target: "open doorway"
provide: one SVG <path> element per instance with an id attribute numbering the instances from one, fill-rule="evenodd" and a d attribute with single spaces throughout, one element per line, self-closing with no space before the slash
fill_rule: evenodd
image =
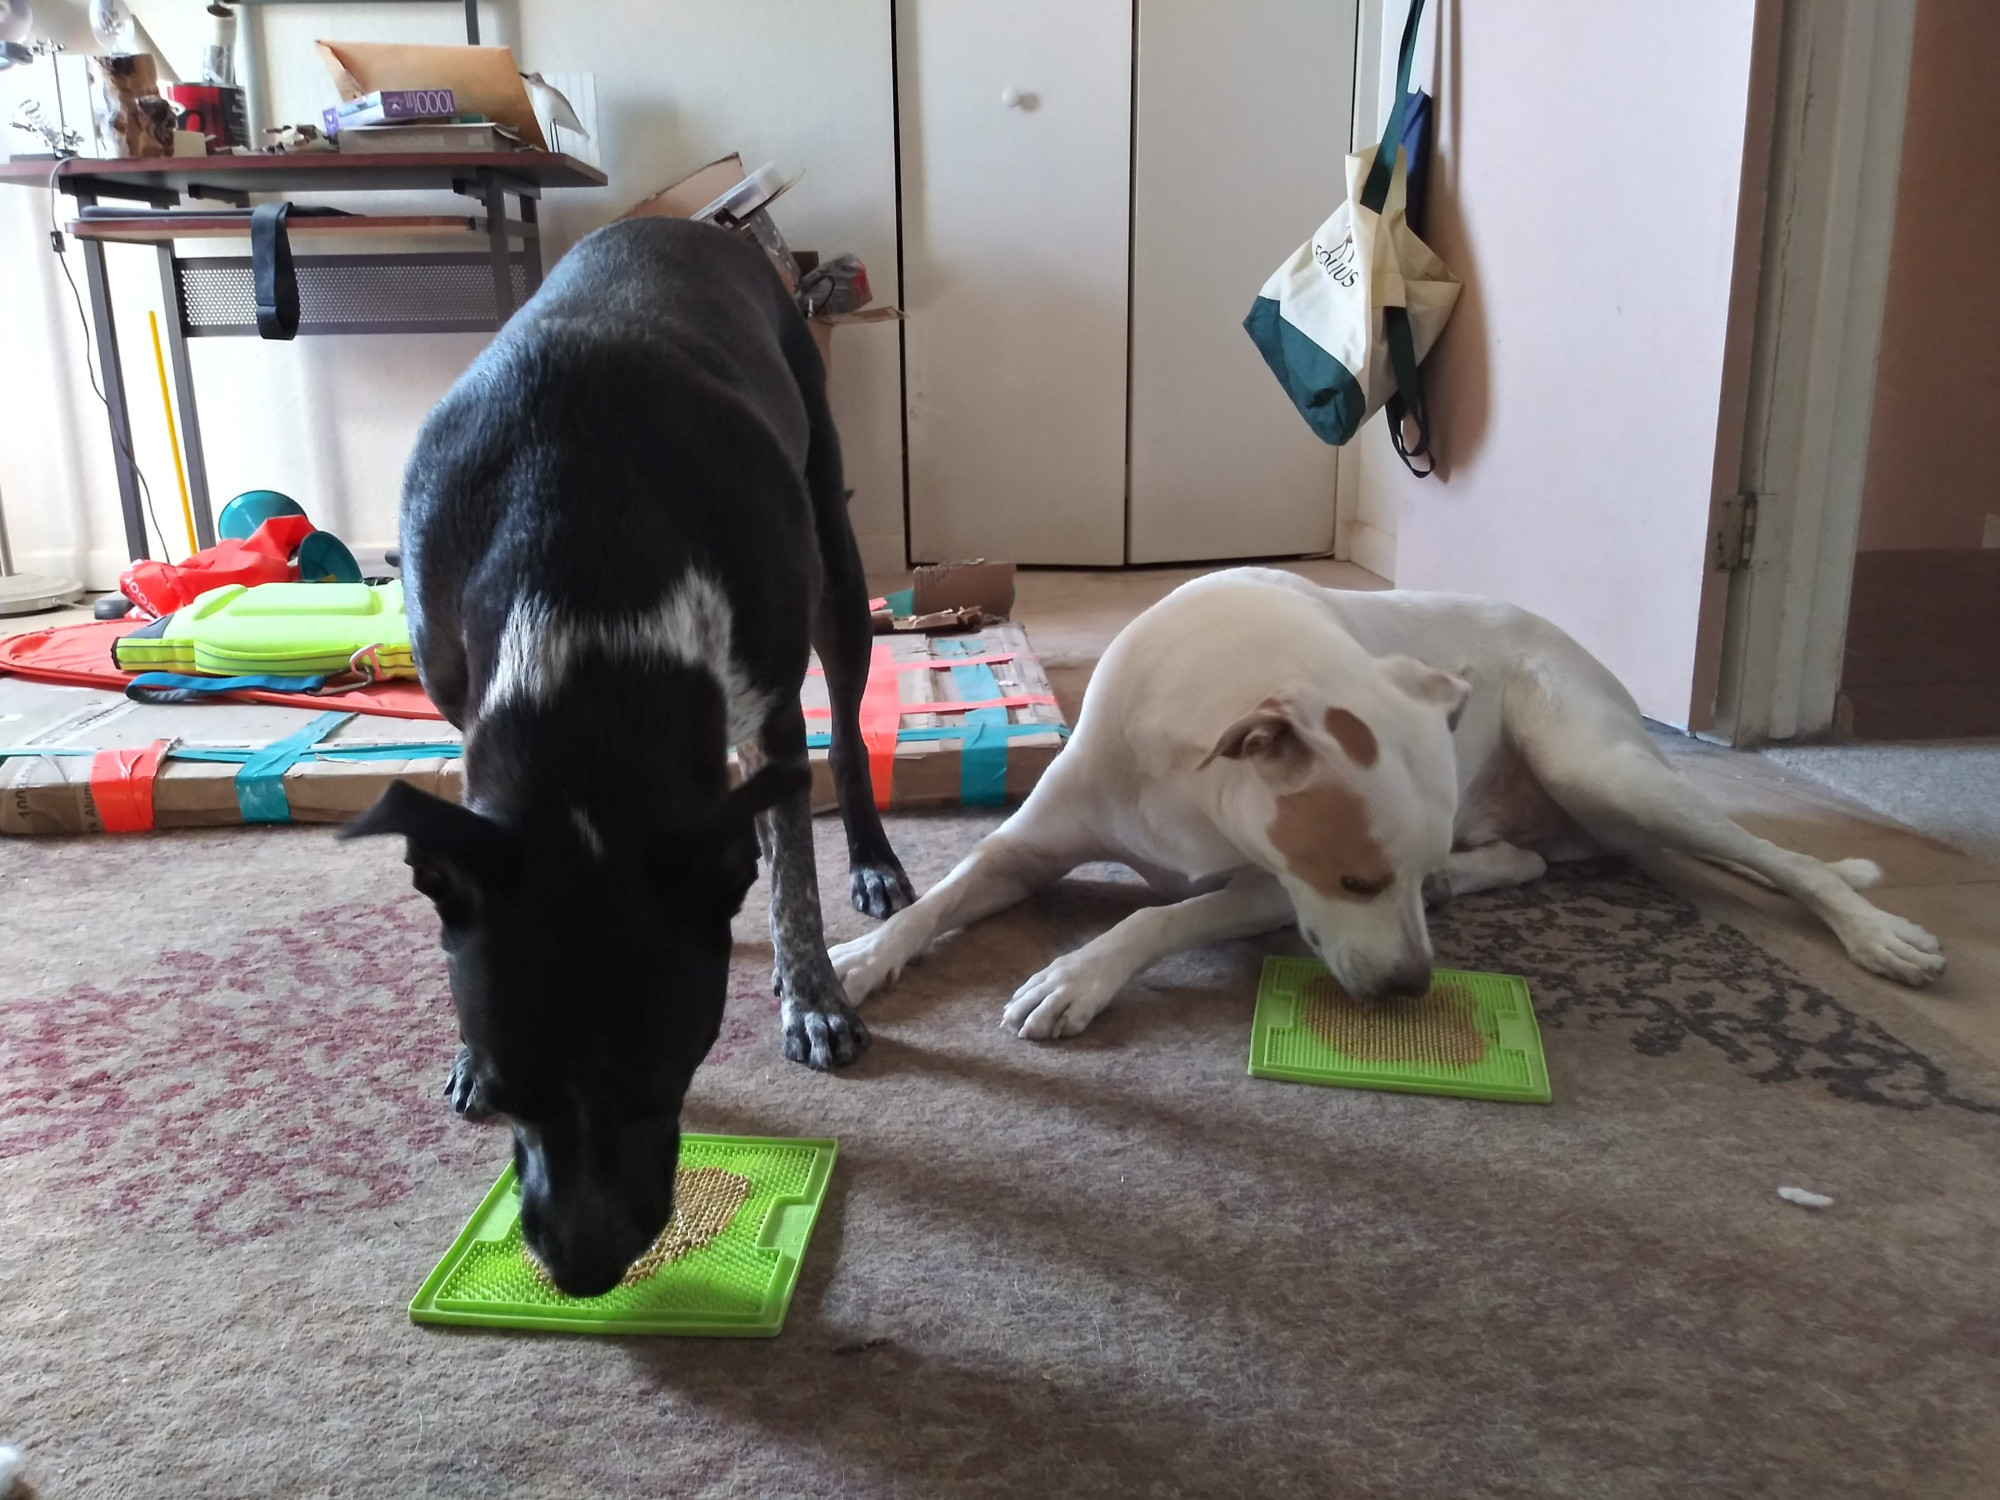
<path id="1" fill-rule="evenodd" d="M 1920 0 L 1917 8 L 1894 231 L 1870 441 L 1835 722 L 1843 736 L 1869 741 L 2000 735 L 2000 422 L 2000 289 L 1991 276 L 1991 247 L 2000 237 L 2000 98 L 1985 76 L 1988 60 L 2000 50 L 2000 11 L 1987 0 Z"/>

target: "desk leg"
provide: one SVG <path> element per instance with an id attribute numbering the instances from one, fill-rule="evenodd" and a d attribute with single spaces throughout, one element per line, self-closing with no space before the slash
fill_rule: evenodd
<path id="1" fill-rule="evenodd" d="M 538 220 L 538 205 L 535 199 L 524 194 L 518 200 L 520 221 L 529 231 L 523 242 L 523 256 L 525 264 L 525 289 L 530 298 L 540 289 L 543 271 L 542 252 Z"/>
<path id="2" fill-rule="evenodd" d="M 167 350 L 178 404 L 185 468 L 198 547 L 205 549 L 215 544 L 213 517 L 189 354 L 185 334 L 184 314 L 175 269 L 175 253 L 171 244 L 163 243 L 157 247 L 166 325 Z"/>
<path id="3" fill-rule="evenodd" d="M 103 242 L 84 238 L 81 243 L 108 419 L 129 555 L 135 561 L 149 556 L 145 516 L 140 499 L 120 357 L 117 346 L 106 267 Z"/>
<path id="4" fill-rule="evenodd" d="M 479 184 L 486 215 L 490 258 L 494 283 L 497 324 L 504 326 L 515 309 L 507 227 L 506 194 L 495 173 L 483 168 L 479 174 Z"/>

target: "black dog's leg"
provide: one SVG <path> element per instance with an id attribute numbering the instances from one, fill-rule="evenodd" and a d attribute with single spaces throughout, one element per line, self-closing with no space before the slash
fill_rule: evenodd
<path id="1" fill-rule="evenodd" d="M 833 547 L 843 546 L 849 555 L 846 566 L 830 565 L 815 632 L 815 644 L 824 670 L 832 714 L 830 762 L 849 849 L 850 900 L 854 908 L 876 919 L 885 919 L 914 901 L 913 888 L 889 841 L 875 803 L 867 751 L 860 737 L 859 710 L 868 675 L 872 646 L 864 576 L 852 534 L 843 523 L 838 537 L 827 539 Z"/>
<path id="2" fill-rule="evenodd" d="M 884 919 L 912 903 L 915 892 L 886 835 L 874 799 L 867 754 L 860 735 L 859 709 L 867 681 L 873 641 L 865 573 L 849 517 L 837 434 L 824 396 L 822 371 L 814 353 L 809 380 L 801 378 L 811 424 L 807 476 L 824 570 L 824 583 L 814 627 L 814 645 L 824 670 L 831 710 L 830 763 L 849 849 L 851 905 L 873 918 Z"/>
<path id="3" fill-rule="evenodd" d="M 815 863 L 810 791 L 803 791 L 758 816 L 758 836 L 769 866 L 771 930 L 774 954 L 774 985 L 780 997 L 783 1050 L 786 1059 L 823 1071 L 853 1062 L 869 1042 L 869 1033 L 849 1003 L 828 957 L 821 915 Z M 762 760 L 780 764 L 806 764 L 806 733 L 803 713 L 795 701 L 766 724 L 759 749 Z"/>

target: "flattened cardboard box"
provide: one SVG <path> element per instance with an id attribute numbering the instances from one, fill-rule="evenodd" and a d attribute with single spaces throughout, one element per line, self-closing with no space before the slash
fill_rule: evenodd
<path id="1" fill-rule="evenodd" d="M 246 703 L 144 706 L 110 690 L 56 686 L 0 675 L 0 748 L 141 749 L 159 740 L 215 749 L 258 749 L 296 733 L 320 715 L 310 710 Z M 283 782 L 292 822 L 338 823 L 366 809 L 392 780 L 402 779 L 450 800 L 459 799 L 461 760 L 414 757 L 354 762 L 304 759 L 284 773 Z M 90 788 L 92 756 L 11 754 L 0 760 L 0 835 L 58 835 L 102 832 L 104 826 Z M 153 825 L 159 829 L 227 825 L 244 821 L 235 788 L 239 764 L 163 758 L 152 783 Z M 319 742 L 326 749 L 419 743 L 457 743 L 457 731 L 447 723 L 357 715 Z M 331 697 L 325 711 L 339 712 L 340 699 Z"/>
<path id="2" fill-rule="evenodd" d="M 162 739 L 205 748 L 259 748 L 296 733 L 318 716 L 315 711 L 257 704 L 142 705 L 109 690 L 54 686 L 0 674 L 0 748 L 140 749 Z M 1020 627 L 1009 624 L 951 637 L 876 637 L 895 665 L 902 730 L 965 729 L 966 715 L 922 710 L 920 704 L 964 701 L 950 667 L 985 658 L 1002 697 L 1049 699 L 1006 709 L 1012 730 L 1005 742 L 1004 795 L 1009 803 L 1024 799 L 1061 748 L 1067 730 L 1044 672 Z M 292 822 L 341 823 L 365 810 L 392 780 L 406 780 L 438 796 L 457 801 L 463 781 L 460 758 L 415 757 L 354 762 L 306 759 L 284 772 L 283 783 Z M 58 835 L 102 832 L 102 822 L 90 790 L 91 755 L 17 755 L 0 758 L 0 835 Z M 152 784 L 155 828 L 226 826 L 244 821 L 236 792 L 237 763 L 163 759 Z M 963 736 L 947 733 L 943 737 L 902 740 L 896 745 L 889 806 L 893 809 L 960 807 Z M 358 715 L 320 741 L 325 749 L 458 741 L 457 731 L 447 723 Z M 816 662 L 802 694 L 809 734 L 824 736 L 828 730 L 826 683 Z M 826 746 L 810 749 L 815 812 L 837 807 Z M 330 697 L 325 711 L 341 711 L 339 697 Z"/>
<path id="3" fill-rule="evenodd" d="M 967 729 L 966 714 L 943 711 L 945 705 L 964 701 L 951 668 L 983 662 L 991 673 L 1002 697 L 1046 699 L 1006 709 L 1008 721 L 1013 727 L 1005 741 L 1004 799 L 1016 804 L 1031 791 L 1063 745 L 1067 729 L 1045 673 L 1021 626 L 1004 624 L 953 636 L 875 636 L 874 647 L 895 662 L 901 728 L 918 731 Z M 901 740 L 896 747 L 889 805 L 890 810 L 962 807 L 963 735 L 947 734 L 941 737 Z M 810 736 L 828 732 L 826 685 L 816 657 L 802 693 Z M 814 811 L 823 813 L 837 807 L 827 748 L 811 748 Z M 941 711 L 922 712 L 921 704 L 936 703 Z"/>

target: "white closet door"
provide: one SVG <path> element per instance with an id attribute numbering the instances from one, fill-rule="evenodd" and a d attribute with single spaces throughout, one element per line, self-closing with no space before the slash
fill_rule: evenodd
<path id="1" fill-rule="evenodd" d="M 901 0 L 897 7 L 910 523 L 911 551 L 918 562 L 986 555 L 1040 564 L 1116 564 L 1124 561 L 1124 526 L 1132 34 L 1131 0 L 1010 0 L 1006 5 L 953 0 Z"/>
<path id="2" fill-rule="evenodd" d="M 1129 561 L 1155 562 L 1304 554 L 1331 550 L 1335 523 L 1335 457 L 1298 414 L 1240 326 L 1263 282 L 1344 197 L 1343 159 L 1349 137 L 1355 40 L 1355 0 L 1139 0 L 1133 208 Z"/>

